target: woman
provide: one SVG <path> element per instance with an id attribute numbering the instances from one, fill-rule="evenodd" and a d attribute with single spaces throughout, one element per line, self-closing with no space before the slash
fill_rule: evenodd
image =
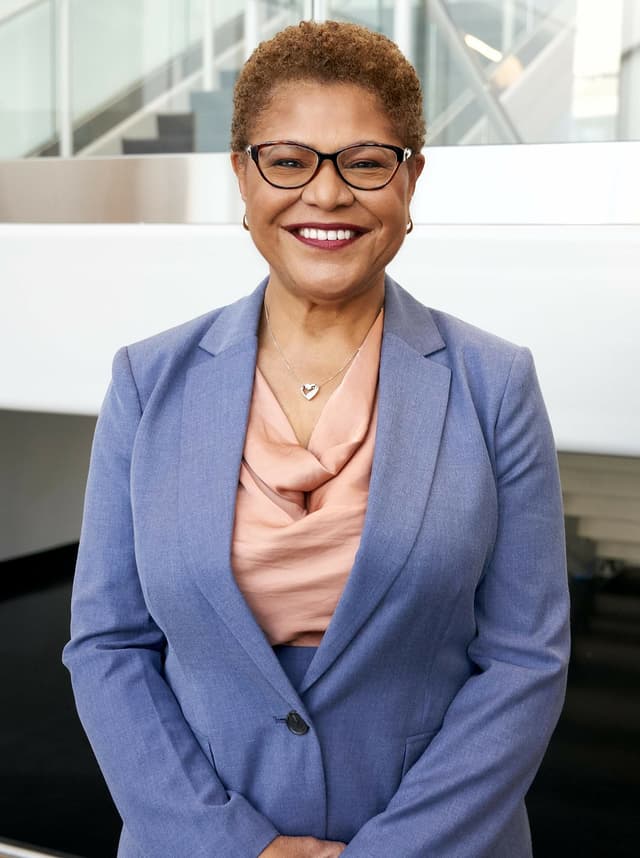
<path id="1" fill-rule="evenodd" d="M 567 591 L 560 492 L 553 441 L 529 352 L 420 304 L 384 273 L 411 228 L 410 201 L 424 164 L 422 99 L 415 71 L 388 39 L 355 26 L 331 22 L 290 27 L 256 49 L 236 85 L 232 162 L 246 206 L 245 225 L 269 266 L 269 277 L 247 298 L 117 352 L 94 442 L 73 601 L 72 636 L 63 657 L 72 674 L 78 709 L 124 823 L 118 855 L 122 858 L 285 858 L 390 858 L 523 858 L 532 854 L 524 799 L 562 707 L 568 651 Z"/>

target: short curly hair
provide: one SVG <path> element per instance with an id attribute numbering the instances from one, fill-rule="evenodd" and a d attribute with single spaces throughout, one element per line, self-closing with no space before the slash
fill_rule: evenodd
<path id="1" fill-rule="evenodd" d="M 273 92 L 279 85 L 293 81 L 308 80 L 329 83 L 350 83 L 362 87 L 375 95 L 406 146 L 416 153 L 423 148 L 426 133 L 421 85 L 415 69 L 393 42 L 385 36 L 358 25 L 334 21 L 321 23 L 303 21 L 279 32 L 272 38 L 259 44 L 243 67 L 234 87 L 234 108 L 231 129 L 231 150 L 237 152 L 243 151 L 249 145 L 252 125 L 269 104 Z"/>

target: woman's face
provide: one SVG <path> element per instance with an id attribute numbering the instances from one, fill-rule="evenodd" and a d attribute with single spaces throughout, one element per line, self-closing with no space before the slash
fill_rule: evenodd
<path id="1" fill-rule="evenodd" d="M 237 176 L 253 241 L 270 266 L 270 284 L 315 303 L 346 300 L 382 284 L 386 266 L 403 243 L 409 218 L 409 204 L 425 159 L 419 154 L 402 164 L 389 184 L 380 190 L 357 190 L 343 182 L 330 161 L 324 161 L 314 179 L 302 188 L 285 190 L 273 187 L 262 178 L 255 163 L 243 153 L 232 153 L 232 164 Z M 250 142 L 292 141 L 329 153 L 355 143 L 373 142 L 405 147 L 407 142 L 399 137 L 373 94 L 355 85 L 303 81 L 279 86 L 252 130 Z M 344 241 L 313 241 L 302 229 L 350 230 L 356 236 Z"/>

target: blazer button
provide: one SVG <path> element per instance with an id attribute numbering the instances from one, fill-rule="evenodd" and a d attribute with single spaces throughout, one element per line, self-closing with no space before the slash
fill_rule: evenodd
<path id="1" fill-rule="evenodd" d="M 308 732 L 309 728 L 308 724 L 304 720 L 294 709 L 287 714 L 286 723 L 289 730 L 296 735 L 303 735 Z"/>

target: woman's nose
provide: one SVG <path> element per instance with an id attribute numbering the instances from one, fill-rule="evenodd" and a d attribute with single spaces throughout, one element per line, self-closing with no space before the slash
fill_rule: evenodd
<path id="1" fill-rule="evenodd" d="M 312 180 L 303 189 L 302 199 L 306 203 L 328 209 L 351 204 L 355 198 L 351 189 L 340 176 L 335 166 L 331 161 L 325 160 Z"/>

